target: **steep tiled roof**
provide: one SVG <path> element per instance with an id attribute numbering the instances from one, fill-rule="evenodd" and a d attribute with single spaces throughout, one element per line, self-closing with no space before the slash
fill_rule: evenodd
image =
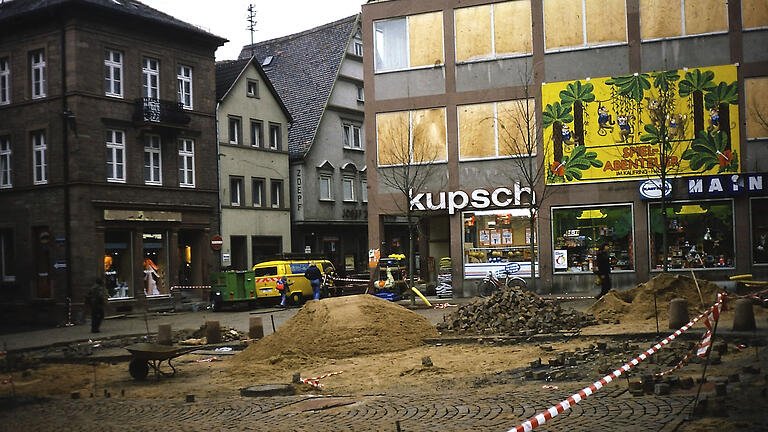
<path id="1" fill-rule="evenodd" d="M 98 8 L 110 12 L 128 15 L 136 18 L 148 20 L 172 26 L 216 39 L 223 43 L 226 40 L 196 26 L 185 22 L 150 7 L 136 0 L 14 0 L 0 3 L 0 22 L 21 17 L 21 16 L 41 11 L 45 9 L 54 7 L 71 8 L 78 6 Z"/>
<path id="2" fill-rule="evenodd" d="M 289 122 L 293 121 L 290 112 L 284 104 L 267 75 L 257 62 L 249 59 L 230 60 L 217 62 L 215 74 L 216 82 L 216 97 L 218 101 L 225 97 L 236 82 L 245 68 L 251 66 L 255 68 L 261 77 L 263 83 L 275 99 L 287 117 Z"/>
<path id="3" fill-rule="evenodd" d="M 358 14 L 343 19 L 292 35 L 244 46 L 239 57 L 243 59 L 253 56 L 263 65 L 265 57 L 272 56 L 271 62 L 263 68 L 294 119 L 294 123 L 289 131 L 289 150 L 292 156 L 303 156 L 311 145 L 335 81 L 349 41 L 356 28 Z"/>

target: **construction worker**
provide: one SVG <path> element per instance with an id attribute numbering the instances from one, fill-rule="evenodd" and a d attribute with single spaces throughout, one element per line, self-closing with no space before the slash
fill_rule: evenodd
<path id="1" fill-rule="evenodd" d="M 276 288 L 281 294 L 281 301 L 279 307 L 283 308 L 287 307 L 286 303 L 290 285 L 293 285 L 293 283 L 289 282 L 286 276 L 282 276 L 282 278 L 278 280 L 276 284 Z"/>
<path id="2" fill-rule="evenodd" d="M 320 289 L 322 281 L 322 274 L 314 262 L 311 262 L 309 266 L 305 272 L 304 277 L 309 280 L 313 291 L 313 300 L 320 300 Z"/>
<path id="3" fill-rule="evenodd" d="M 107 293 L 104 287 L 103 279 L 98 278 L 92 286 L 86 296 L 86 300 L 91 312 L 91 332 L 96 333 L 100 332 L 99 328 L 104 317 L 104 306 L 107 300 Z"/>
<path id="4" fill-rule="evenodd" d="M 611 265 L 609 249 L 610 249 L 609 244 L 605 243 L 601 247 L 596 257 L 597 264 L 595 273 L 596 273 L 600 281 L 601 292 L 598 297 L 599 298 L 608 293 L 611 289 Z"/>

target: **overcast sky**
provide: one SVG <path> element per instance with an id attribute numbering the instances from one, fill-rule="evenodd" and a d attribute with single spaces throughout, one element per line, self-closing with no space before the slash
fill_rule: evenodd
<path id="1" fill-rule="evenodd" d="M 182 20 L 201 27 L 230 41 L 216 51 L 216 60 L 236 59 L 243 45 L 250 44 L 250 34 L 247 28 L 247 9 L 249 4 L 254 3 L 256 12 L 256 30 L 253 41 L 257 42 L 295 33 L 346 17 L 360 12 L 364 0 L 332 0 L 328 1 L 316 0 L 140 0 L 145 4 Z"/>

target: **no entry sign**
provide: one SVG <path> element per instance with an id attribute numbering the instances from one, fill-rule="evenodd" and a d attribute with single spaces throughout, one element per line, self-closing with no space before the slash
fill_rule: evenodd
<path id="1" fill-rule="evenodd" d="M 221 236 L 219 235 L 214 235 L 211 240 L 211 245 L 212 249 L 217 251 L 221 250 L 223 244 L 223 240 Z"/>

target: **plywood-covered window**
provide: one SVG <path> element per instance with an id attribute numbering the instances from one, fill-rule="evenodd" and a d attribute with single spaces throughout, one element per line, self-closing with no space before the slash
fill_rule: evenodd
<path id="1" fill-rule="evenodd" d="M 518 0 L 494 4 L 456 9 L 454 13 L 456 40 L 456 62 L 491 59 L 501 57 L 532 53 L 531 17 L 530 0 Z"/>
<path id="2" fill-rule="evenodd" d="M 444 63 L 443 35 L 443 25 L 442 12 L 427 13 L 378 21 L 374 21 L 375 68 L 376 72 L 389 71 L 419 67 L 439 65 Z"/>
<path id="3" fill-rule="evenodd" d="M 742 25 L 744 29 L 764 28 L 768 27 L 768 0 L 741 0 L 742 14 Z"/>
<path id="4" fill-rule="evenodd" d="M 747 115 L 747 139 L 768 138 L 768 76 L 766 77 L 750 78 L 745 80 L 746 107 Z"/>
<path id="5" fill-rule="evenodd" d="M 447 160 L 446 125 L 445 108 L 433 108 L 429 109 L 386 113 L 380 113 L 376 115 L 378 163 L 381 166 L 412 163 L 443 162 Z"/>
<path id="6" fill-rule="evenodd" d="M 460 159 L 465 160 L 535 154 L 535 99 L 529 99 L 458 106 L 459 142 Z M 531 130 L 529 135 L 525 130 Z"/>
<path id="7" fill-rule="evenodd" d="M 643 40 L 648 40 L 728 31 L 728 21 L 727 0 L 640 0 L 641 35 Z"/>
<path id="8" fill-rule="evenodd" d="M 549 51 L 563 49 L 614 44 L 627 42 L 626 17 L 626 7 L 625 0 L 544 0 L 545 47 Z"/>

